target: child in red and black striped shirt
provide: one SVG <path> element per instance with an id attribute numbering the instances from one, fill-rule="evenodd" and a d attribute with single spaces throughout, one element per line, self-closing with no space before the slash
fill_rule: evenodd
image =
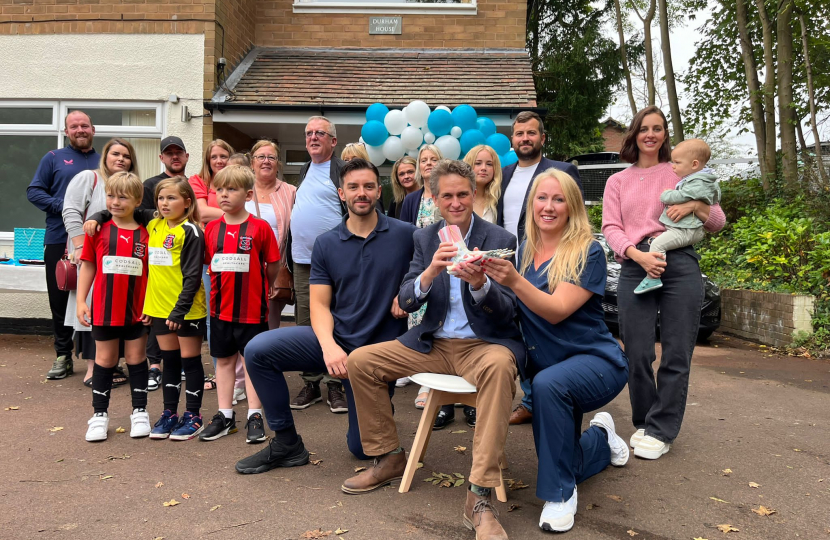
<path id="1" fill-rule="evenodd" d="M 141 321 L 148 274 L 147 260 L 149 235 L 146 229 L 135 221 L 133 214 L 143 196 L 143 184 L 135 174 L 128 172 L 118 172 L 105 180 L 106 206 L 112 216 L 91 239 L 86 240 L 81 257 L 82 262 L 78 277 L 76 313 L 81 325 L 92 326 L 92 336 L 96 343 L 96 355 L 92 378 L 93 417 L 88 422 L 87 441 L 101 441 L 106 439 L 109 420 L 108 411 L 113 373 L 119 357 L 119 340 L 124 339 L 124 354 L 128 367 L 133 409 L 130 435 L 135 438 L 150 435 L 149 415 L 146 411 L 148 371 L 145 355 L 147 328 Z M 86 301 L 91 286 L 93 290 L 91 310 Z"/>
<path id="2" fill-rule="evenodd" d="M 250 168 L 232 164 L 219 172 L 213 181 L 218 203 L 224 215 L 208 224 L 205 231 L 206 250 L 205 263 L 210 265 L 211 290 L 210 313 L 211 320 L 210 345 L 211 355 L 217 358 L 216 379 L 219 410 L 199 437 L 204 441 L 210 441 L 237 431 L 232 403 L 236 361 L 244 354 L 245 347 L 252 338 L 268 329 L 268 303 L 279 268 L 276 264 L 280 257 L 276 239 L 269 224 L 246 211 L 245 202 L 252 199 L 255 176 Z M 246 372 L 246 390 L 248 402 L 247 443 L 264 442 L 265 434 L 260 401 Z"/>

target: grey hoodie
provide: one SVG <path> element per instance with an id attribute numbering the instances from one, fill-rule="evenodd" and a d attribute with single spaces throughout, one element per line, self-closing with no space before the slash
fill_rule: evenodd
<path id="1" fill-rule="evenodd" d="M 699 200 L 709 205 L 719 204 L 721 194 L 717 181 L 717 177 L 714 170 L 707 167 L 696 173 L 691 174 L 685 177 L 679 182 L 674 190 L 668 190 L 661 194 L 660 199 L 663 204 L 668 205 L 680 204 L 695 200 Z M 703 222 L 692 212 L 677 222 L 670 220 L 665 209 L 660 217 L 660 222 L 669 227 L 691 229 L 703 226 Z"/>

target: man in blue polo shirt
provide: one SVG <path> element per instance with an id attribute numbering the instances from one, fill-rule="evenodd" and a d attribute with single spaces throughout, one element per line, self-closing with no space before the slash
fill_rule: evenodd
<path id="1" fill-rule="evenodd" d="M 57 357 L 47 375 L 47 379 L 61 379 L 72 373 L 73 328 L 64 324 L 69 293 L 58 289 L 55 273 L 56 266 L 66 250 L 68 238 L 62 216 L 65 191 L 71 180 L 80 172 L 99 168 L 100 157 L 93 147 L 94 127 L 88 115 L 82 111 L 77 110 L 69 113 L 65 119 L 65 133 L 70 143 L 63 148 L 48 152 L 42 159 L 27 191 L 27 199 L 38 208 L 46 213 L 46 225 L 44 257 L 48 298 L 53 321 L 54 345 Z"/>
<path id="2" fill-rule="evenodd" d="M 398 288 L 408 269 L 414 250 L 414 226 L 385 216 L 374 208 L 381 194 L 378 171 L 374 165 L 362 159 L 353 159 L 341 168 L 342 184 L 338 191 L 348 210 L 348 217 L 335 228 L 318 236 L 311 253 L 310 288 L 310 309 L 311 327 L 301 326 L 278 329 L 261 334 L 250 341 L 245 351 L 246 368 L 261 400 L 269 426 L 275 433 L 268 446 L 259 452 L 237 462 L 236 471 L 246 474 L 262 473 L 274 468 L 303 465 L 308 462 L 308 453 L 296 431 L 289 402 L 290 398 L 284 376 L 285 371 L 324 371 L 342 380 L 349 405 L 349 425 L 347 443 L 350 451 L 359 458 L 368 459 L 363 453 L 346 365 L 348 354 L 360 346 L 392 340 L 407 331 L 406 315 L 397 305 Z"/>

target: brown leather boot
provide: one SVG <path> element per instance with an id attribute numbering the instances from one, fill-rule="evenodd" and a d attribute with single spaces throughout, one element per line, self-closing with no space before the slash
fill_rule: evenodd
<path id="1" fill-rule="evenodd" d="M 485 498 L 477 495 L 468 489 L 463 518 L 464 523 L 466 527 L 476 532 L 476 540 L 508 540 L 508 536 L 499 522 L 497 512 L 493 506 L 490 497 Z"/>
<path id="2" fill-rule="evenodd" d="M 406 456 L 404 451 L 394 454 L 387 454 L 379 458 L 375 458 L 373 466 L 368 468 L 357 475 L 346 480 L 341 487 L 342 491 L 349 494 L 360 494 L 369 492 L 390 484 L 394 481 L 401 479 L 406 467 Z"/>
<path id="3" fill-rule="evenodd" d="M 524 405 L 520 404 L 512 411 L 509 421 L 509 425 L 519 425 L 532 422 L 532 412 L 527 409 Z"/>

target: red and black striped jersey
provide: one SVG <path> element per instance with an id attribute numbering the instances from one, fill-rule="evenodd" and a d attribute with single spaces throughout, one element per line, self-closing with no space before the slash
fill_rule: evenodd
<path id="1" fill-rule="evenodd" d="M 210 222 L 205 229 L 206 247 L 205 263 L 210 265 L 211 291 L 210 311 L 212 316 L 224 321 L 251 324 L 260 324 L 268 321 L 268 287 L 265 263 L 276 263 L 280 258 L 277 242 L 270 225 L 264 220 L 250 215 L 245 222 L 235 225 L 226 224 L 224 217 Z"/>
<path id="2" fill-rule="evenodd" d="M 96 264 L 96 271 L 93 288 L 91 312 L 93 326 L 129 326 L 140 322 L 143 310 L 148 274 L 148 246 L 149 236 L 145 227 L 141 226 L 134 230 L 118 228 L 111 220 L 101 225 L 101 229 L 93 238 L 86 241 L 80 259 Z"/>

